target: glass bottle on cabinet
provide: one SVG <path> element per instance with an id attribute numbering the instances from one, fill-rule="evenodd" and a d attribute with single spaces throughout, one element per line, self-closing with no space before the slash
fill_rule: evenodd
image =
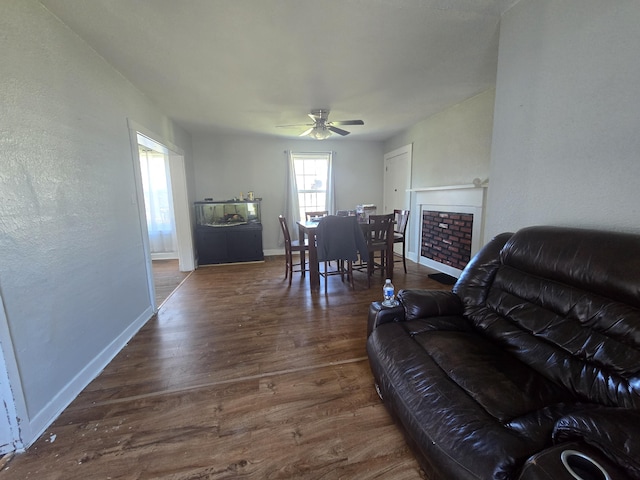
<path id="1" fill-rule="evenodd" d="M 197 201 L 195 205 L 196 230 L 195 234 L 196 246 L 198 253 L 198 261 L 200 265 L 264 260 L 262 242 L 261 205 L 260 201 Z"/>

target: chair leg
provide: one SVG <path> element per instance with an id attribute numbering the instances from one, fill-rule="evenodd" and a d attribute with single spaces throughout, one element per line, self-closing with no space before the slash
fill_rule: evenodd
<path id="1" fill-rule="evenodd" d="M 405 247 L 405 242 L 403 239 L 402 246 L 402 252 L 403 264 L 405 275 L 407 272 L 406 262 Z"/>
<path id="2" fill-rule="evenodd" d="M 328 265 L 329 265 L 327 261 L 325 261 L 324 264 L 324 271 L 325 273 L 324 278 L 325 294 L 327 291 L 327 280 L 328 276 L 327 273 Z"/>
<path id="3" fill-rule="evenodd" d="M 285 252 L 285 280 L 288 278 L 289 274 L 289 269 L 290 265 L 289 254 Z"/>

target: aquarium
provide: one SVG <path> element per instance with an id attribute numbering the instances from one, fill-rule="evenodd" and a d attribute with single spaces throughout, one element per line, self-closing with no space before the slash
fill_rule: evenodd
<path id="1" fill-rule="evenodd" d="M 261 223 L 260 201 L 201 201 L 195 202 L 196 226 L 221 227 L 225 227 Z"/>

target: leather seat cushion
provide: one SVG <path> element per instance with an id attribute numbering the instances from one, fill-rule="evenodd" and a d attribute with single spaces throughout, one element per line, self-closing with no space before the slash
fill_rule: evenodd
<path id="1" fill-rule="evenodd" d="M 505 423 L 515 418 L 570 398 L 565 392 L 516 358 L 476 333 L 449 331 L 434 331 L 414 336 L 415 340 L 456 386 L 476 402 L 478 406 L 500 422 Z"/>
<path id="2" fill-rule="evenodd" d="M 440 457 L 436 464 L 456 463 L 456 470 L 463 469 L 469 474 L 464 478 L 508 478 L 530 455 L 550 444 L 550 432 L 555 416 L 547 407 L 562 402 L 566 397 L 566 393 L 513 357 L 499 350 L 491 343 L 472 331 L 432 331 L 410 335 L 408 331 L 416 332 L 424 328 L 419 321 L 405 323 L 392 323 L 381 325 L 372 332 L 367 345 L 371 366 L 385 401 L 396 414 L 425 458 Z M 536 417 L 545 421 L 543 428 L 529 428 Z M 527 429 L 518 428 L 521 418 L 527 418 Z M 452 318 L 445 318 L 441 324 L 451 324 Z M 509 428 L 509 422 L 513 422 L 516 428 Z"/>

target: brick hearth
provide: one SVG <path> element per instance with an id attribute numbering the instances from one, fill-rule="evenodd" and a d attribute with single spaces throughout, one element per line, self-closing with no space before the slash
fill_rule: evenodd
<path id="1" fill-rule="evenodd" d="M 470 260 L 471 256 L 472 237 L 474 214 L 424 210 L 422 217 L 422 232 L 421 255 L 434 261 L 462 270 Z"/>

